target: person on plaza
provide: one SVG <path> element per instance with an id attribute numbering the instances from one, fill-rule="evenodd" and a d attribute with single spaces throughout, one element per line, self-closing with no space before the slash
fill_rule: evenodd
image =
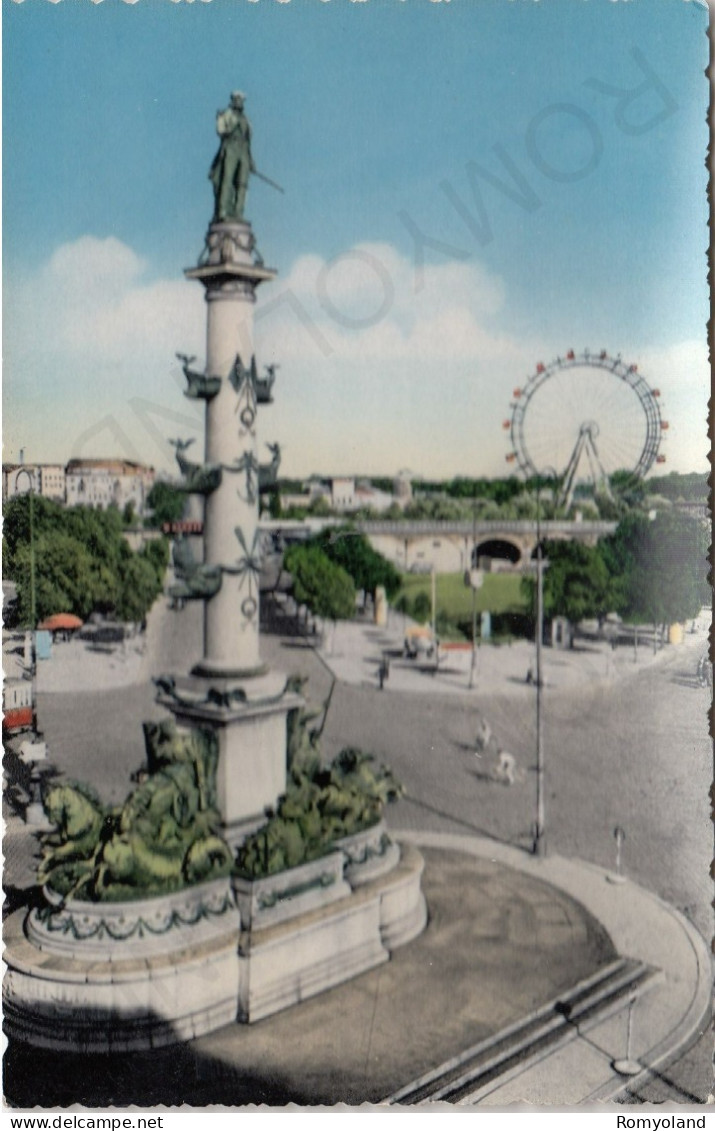
<path id="1" fill-rule="evenodd" d="M 483 753 L 489 749 L 492 739 L 492 731 L 486 719 L 482 718 L 478 726 L 475 744 L 475 753 L 477 757 L 481 757 Z"/>
<path id="2" fill-rule="evenodd" d="M 515 783 L 516 779 L 516 759 L 512 754 L 500 749 L 498 762 L 497 777 L 507 785 L 511 785 Z"/>
<path id="3" fill-rule="evenodd" d="M 209 178 L 213 183 L 215 197 L 214 222 L 243 219 L 249 176 L 256 171 L 251 154 L 251 125 L 244 112 L 245 95 L 236 90 L 231 96 L 229 108 L 217 113 L 216 128 L 221 141 L 209 173 Z"/>
<path id="4" fill-rule="evenodd" d="M 712 664 L 708 653 L 704 653 L 701 657 L 698 664 L 697 673 L 697 677 L 699 686 L 712 688 Z"/>

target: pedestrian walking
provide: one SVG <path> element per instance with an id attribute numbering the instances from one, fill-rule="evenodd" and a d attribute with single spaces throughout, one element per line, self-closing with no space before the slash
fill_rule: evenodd
<path id="1" fill-rule="evenodd" d="M 712 678 L 712 665 L 708 653 L 704 653 L 699 660 L 697 670 L 697 678 L 699 686 L 712 688 L 713 683 Z"/>
<path id="2" fill-rule="evenodd" d="M 475 753 L 479 758 L 488 748 L 492 739 L 492 731 L 486 719 L 482 718 L 479 723 L 475 743 Z"/>
<path id="3" fill-rule="evenodd" d="M 503 750 L 499 752 L 498 769 L 497 773 L 499 777 L 505 784 L 510 785 L 514 784 L 516 779 L 516 758 L 510 753 Z"/>

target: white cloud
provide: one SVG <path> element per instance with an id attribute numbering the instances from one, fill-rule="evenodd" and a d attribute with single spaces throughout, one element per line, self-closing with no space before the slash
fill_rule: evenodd
<path id="1" fill-rule="evenodd" d="M 93 443 L 112 445 L 112 454 L 136 456 L 165 467 L 171 450 L 160 439 L 183 421 L 186 429 L 197 419 L 196 408 L 182 397 L 183 380 L 174 354 L 178 350 L 200 354 L 204 349 L 205 309 L 200 288 L 182 281 L 148 280 L 146 263 L 130 248 L 114 238 L 102 239 L 87 236 L 57 249 L 43 267 L 31 278 L 10 277 L 5 287 L 4 396 L 6 415 L 6 442 L 26 447 L 28 458 L 66 459 L 79 452 L 85 434 L 98 422 L 109 417 L 111 424 Z M 17 451 L 6 450 L 6 459 L 17 455 Z M 84 450 L 80 454 L 103 454 Z"/>
<path id="2" fill-rule="evenodd" d="M 145 282 L 146 264 L 128 247 L 113 237 L 102 240 L 91 237 L 85 237 L 59 248 L 31 286 L 34 296 L 34 306 L 44 312 L 53 331 L 53 349 L 61 349 L 68 355 L 107 366 L 156 363 L 163 354 L 164 368 L 188 335 L 195 345 L 202 342 L 203 327 L 202 322 L 203 307 L 200 291 L 181 280 Z"/>
<path id="3" fill-rule="evenodd" d="M 74 285 L 81 284 L 89 288 L 90 298 L 100 286 L 108 293 L 132 283 L 145 269 L 145 264 L 134 251 L 113 237 L 102 239 L 85 236 L 70 244 L 62 245 L 54 251 L 42 273 L 47 279 L 59 285 Z"/>
<path id="4" fill-rule="evenodd" d="M 285 474 L 306 474 L 312 470 L 389 472 L 406 465 L 425 475 L 503 474 L 508 435 L 502 429 L 514 385 L 521 384 L 540 358 L 547 362 L 570 341 L 567 325 L 561 342 L 517 338 L 510 324 L 508 297 L 502 281 L 476 262 L 425 266 L 417 289 L 413 265 L 388 244 L 363 243 L 327 261 L 316 255 L 301 256 L 283 277 L 260 289 L 256 318 L 256 350 L 259 363 L 281 362 L 275 405 L 261 414 L 261 439 L 282 442 Z M 143 259 L 119 240 L 86 237 L 58 248 L 33 278 L 10 277 L 5 289 L 5 374 L 6 442 L 26 448 L 28 458 L 64 459 L 79 454 L 122 454 L 171 468 L 167 436 L 201 434 L 201 408 L 181 395 L 184 384 L 174 353 L 179 350 L 204 356 L 206 310 L 201 287 L 182 279 L 151 279 Z M 664 413 L 670 420 L 667 466 L 683 470 L 705 465 L 704 424 L 709 375 L 705 342 L 684 342 L 659 350 L 619 347 L 663 393 Z"/>
<path id="5" fill-rule="evenodd" d="M 658 388 L 661 394 L 660 407 L 662 418 L 669 424 L 660 450 L 666 457 L 666 465 L 657 469 L 660 474 L 672 469 L 682 471 L 697 468 L 706 469 L 710 446 L 707 423 L 707 408 L 711 390 L 707 341 L 704 331 L 702 341 L 692 340 L 676 343 L 669 347 L 656 350 L 645 348 L 639 352 L 639 368 L 652 388 Z"/>
<path id="6" fill-rule="evenodd" d="M 296 360 L 338 355 L 342 361 L 373 359 L 385 360 L 443 360 L 446 354 L 464 359 L 514 353 L 514 345 L 488 327 L 505 307 L 503 282 L 477 265 L 451 264 L 428 267 L 422 274 L 422 285 L 416 291 L 413 264 L 386 244 L 361 244 L 329 261 L 310 255 L 297 260 L 286 278 L 277 282 L 265 297 L 265 316 L 272 335 L 276 335 L 283 349 Z"/>

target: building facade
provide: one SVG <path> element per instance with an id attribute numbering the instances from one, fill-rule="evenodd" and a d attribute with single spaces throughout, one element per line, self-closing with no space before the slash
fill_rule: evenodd
<path id="1" fill-rule="evenodd" d="M 36 494 L 64 504 L 66 500 L 66 475 L 64 465 L 58 464 L 4 464 L 2 470 L 3 475 L 2 490 L 3 502 L 19 494 L 24 494 L 31 490 Z"/>
<path id="2" fill-rule="evenodd" d="M 301 498 L 301 505 L 306 497 L 308 506 L 322 497 L 333 512 L 347 514 L 369 509 L 378 512 L 383 512 L 396 502 L 394 496 L 375 487 L 366 479 L 357 480 L 351 476 L 341 476 L 322 479 L 315 477 L 309 480 L 306 485 L 308 495 Z M 292 505 L 299 505 L 295 496 L 296 500 Z"/>
<path id="3" fill-rule="evenodd" d="M 147 497 L 155 481 L 155 469 L 131 461 L 108 459 L 75 459 L 69 461 L 66 470 L 66 501 L 69 506 L 88 506 L 98 509 L 105 509 L 113 504 L 122 511 L 128 503 L 133 504 L 136 513 L 141 516 L 145 510 Z"/>

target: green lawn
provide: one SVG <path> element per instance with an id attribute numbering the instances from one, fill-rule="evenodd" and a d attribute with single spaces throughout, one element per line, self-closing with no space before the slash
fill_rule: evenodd
<path id="1" fill-rule="evenodd" d="M 485 573 L 482 587 L 476 591 L 476 607 L 478 612 L 489 610 L 493 615 L 509 612 L 525 614 L 527 607 L 521 591 L 521 574 Z M 437 574 L 436 581 L 436 600 L 437 614 L 441 613 L 454 623 L 470 618 L 472 611 L 472 591 L 465 585 L 462 573 Z M 422 592 L 431 597 L 431 580 L 428 574 L 404 574 L 402 580 L 402 586 L 393 600 L 393 605 L 404 593 L 412 605 L 418 593 Z"/>

